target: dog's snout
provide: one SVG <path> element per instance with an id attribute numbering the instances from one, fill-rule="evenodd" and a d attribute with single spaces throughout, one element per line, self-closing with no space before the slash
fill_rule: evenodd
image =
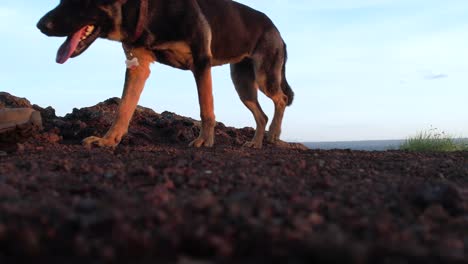
<path id="1" fill-rule="evenodd" d="M 54 26 L 53 22 L 50 21 L 47 17 L 43 17 L 42 20 L 41 18 L 37 24 L 37 28 L 42 32 L 45 34 L 49 34 L 54 30 Z"/>

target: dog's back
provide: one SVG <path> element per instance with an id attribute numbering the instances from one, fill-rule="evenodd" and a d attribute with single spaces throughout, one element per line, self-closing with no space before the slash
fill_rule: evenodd
<path id="1" fill-rule="evenodd" d="M 276 30 L 276 28 L 270 19 L 264 14 L 245 5 L 229 0 L 197 0 L 202 12 L 208 21 L 212 32 L 212 40 L 211 47 L 213 55 L 216 60 L 220 60 L 232 62 L 235 57 L 239 57 L 253 52 L 259 40 L 264 32 L 271 30 Z"/>

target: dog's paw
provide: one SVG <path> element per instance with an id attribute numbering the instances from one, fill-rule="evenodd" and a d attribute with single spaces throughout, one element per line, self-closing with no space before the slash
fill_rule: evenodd
<path id="1" fill-rule="evenodd" d="M 82 142 L 82 143 L 86 148 L 90 148 L 94 146 L 101 147 L 115 147 L 117 146 L 119 142 L 116 143 L 116 141 L 105 138 L 101 138 L 93 136 L 91 137 L 85 138 Z"/>
<path id="2" fill-rule="evenodd" d="M 279 139 L 277 139 L 272 142 L 268 141 L 269 144 L 271 144 L 271 146 L 278 148 L 290 149 L 291 148 L 290 143 L 288 143 Z"/>
<path id="3" fill-rule="evenodd" d="M 274 144 L 278 144 L 276 143 L 280 142 L 279 135 L 277 133 L 269 132 L 268 133 L 266 136 L 266 139 L 268 143 Z"/>
<path id="4" fill-rule="evenodd" d="M 214 139 L 213 137 L 205 138 L 200 136 L 189 144 L 190 147 L 200 148 L 201 147 L 213 147 L 214 143 Z"/>
<path id="5" fill-rule="evenodd" d="M 250 141 L 246 142 L 243 146 L 245 147 L 257 149 L 261 149 L 262 147 L 262 143 L 264 142 L 259 141 L 261 142 L 253 141 Z"/>

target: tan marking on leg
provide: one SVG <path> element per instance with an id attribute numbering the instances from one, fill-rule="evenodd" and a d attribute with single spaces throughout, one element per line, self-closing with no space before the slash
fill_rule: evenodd
<path id="1" fill-rule="evenodd" d="M 207 67 L 199 76 L 195 76 L 197 84 L 198 93 L 200 108 L 200 114 L 202 121 L 202 125 L 199 137 L 190 143 L 190 146 L 199 147 L 205 146 L 206 147 L 212 147 L 214 144 L 214 133 L 215 121 L 214 106 L 212 90 L 212 84 L 211 67 Z"/>
<path id="2" fill-rule="evenodd" d="M 131 69 L 127 69 L 125 83 L 122 98 L 117 115 L 112 126 L 103 138 L 93 137 L 86 138 L 83 142 L 86 146 L 97 145 L 103 147 L 114 147 L 120 142 L 123 136 L 127 133 L 129 124 L 135 110 L 146 81 L 150 74 L 150 64 L 156 60 L 152 52 L 142 48 L 131 50 L 134 57 L 138 58 L 139 66 Z"/>
<path id="3" fill-rule="evenodd" d="M 256 102 L 250 101 L 245 101 L 243 102 L 252 113 L 254 116 L 256 123 L 256 129 L 255 134 L 251 141 L 245 143 L 244 146 L 254 148 L 262 148 L 263 144 L 263 140 L 265 132 L 265 127 L 268 121 L 268 119 L 261 109 L 259 104 L 257 100 Z"/>
<path id="4" fill-rule="evenodd" d="M 274 143 L 279 142 L 279 138 L 281 133 L 281 129 L 283 117 L 287 102 L 287 96 L 286 96 L 281 92 L 280 91 L 277 95 L 270 97 L 273 101 L 275 106 L 275 110 L 274 117 L 271 124 L 269 128 L 269 131 L 267 137 L 267 141 L 271 143 Z"/>

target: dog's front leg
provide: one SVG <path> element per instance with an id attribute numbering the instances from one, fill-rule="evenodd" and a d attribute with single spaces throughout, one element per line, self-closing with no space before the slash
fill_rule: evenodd
<path id="1" fill-rule="evenodd" d="M 202 124 L 200 133 L 199 137 L 190 143 L 190 146 L 199 147 L 205 146 L 206 147 L 212 147 L 214 144 L 214 135 L 215 121 L 214 106 L 212 88 L 211 63 L 211 57 L 207 57 L 202 59 L 195 61 L 193 71 L 197 86 Z"/>
<path id="2" fill-rule="evenodd" d="M 131 68 L 127 69 L 126 74 L 124 89 L 121 102 L 120 103 L 117 115 L 111 127 L 103 138 L 95 137 L 89 137 L 83 140 L 83 144 L 88 147 L 95 145 L 102 147 L 114 147 L 119 144 L 123 136 L 127 133 L 129 124 L 137 105 L 141 93 L 150 74 L 150 64 L 155 60 L 152 52 L 142 48 L 131 50 L 131 56 L 138 59 L 139 65 Z"/>

